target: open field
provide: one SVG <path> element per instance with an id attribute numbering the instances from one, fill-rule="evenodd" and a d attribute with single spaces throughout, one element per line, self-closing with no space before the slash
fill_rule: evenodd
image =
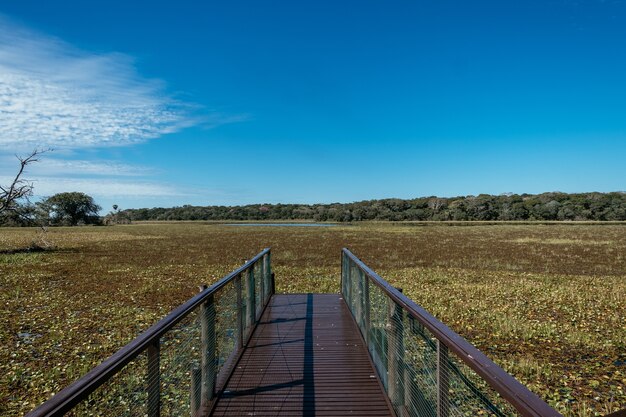
<path id="1" fill-rule="evenodd" d="M 44 238 L 55 248 L 45 252 L 23 252 L 19 250 L 42 238 L 35 229 L 0 229 L 0 415 L 22 415 L 91 368 L 196 292 L 199 284 L 213 282 L 262 249 L 271 245 L 278 292 L 339 291 L 340 249 L 346 245 L 377 272 L 466 338 L 561 412 L 574 416 L 601 414 L 626 406 L 626 225 L 482 225 L 476 226 L 364 224 L 321 228 L 232 227 L 206 223 L 170 223 L 105 227 L 51 228 Z"/>

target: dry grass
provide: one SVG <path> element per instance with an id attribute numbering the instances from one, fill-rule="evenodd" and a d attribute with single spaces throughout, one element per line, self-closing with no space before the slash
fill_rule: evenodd
<path id="1" fill-rule="evenodd" d="M 271 245 L 278 292 L 338 291 L 340 248 L 346 246 L 387 279 L 465 337 L 563 413 L 580 416 L 595 415 L 626 406 L 626 225 L 492 225 L 468 226 L 371 224 L 325 228 L 244 228 L 202 223 L 146 224 L 100 228 L 52 228 L 45 238 L 56 250 L 45 252 L 19 252 L 41 238 L 34 229 L 0 229 L 0 416 L 25 413 L 88 370 L 197 291 L 198 284 L 215 281 L 263 248 Z"/>

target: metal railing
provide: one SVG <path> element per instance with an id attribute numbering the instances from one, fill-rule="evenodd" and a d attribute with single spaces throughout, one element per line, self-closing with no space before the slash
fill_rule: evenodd
<path id="1" fill-rule="evenodd" d="M 443 417 L 456 416 L 561 416 L 552 408 L 468 342 L 380 277 L 347 249 L 343 249 L 341 285 L 343 295 L 367 345 L 372 360 L 397 416 Z"/>
<path id="2" fill-rule="evenodd" d="M 180 415 L 203 416 L 208 414 L 251 334 L 274 290 L 274 278 L 271 270 L 270 249 L 265 249 L 245 264 L 175 309 L 168 315 L 81 378 L 26 415 L 32 417 L 69 415 L 76 416 L 141 416 Z"/>

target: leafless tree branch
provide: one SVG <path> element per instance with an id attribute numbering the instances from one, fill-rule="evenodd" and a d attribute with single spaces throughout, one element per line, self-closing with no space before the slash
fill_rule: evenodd
<path id="1" fill-rule="evenodd" d="M 20 167 L 12 182 L 7 186 L 0 186 L 0 214 L 7 211 L 11 211 L 20 215 L 19 210 L 19 200 L 26 199 L 32 195 L 32 191 L 34 186 L 33 182 L 23 179 L 22 177 L 27 166 L 40 160 L 39 157 L 44 153 L 50 151 L 50 149 L 36 149 L 25 157 L 16 156 L 20 163 Z"/>

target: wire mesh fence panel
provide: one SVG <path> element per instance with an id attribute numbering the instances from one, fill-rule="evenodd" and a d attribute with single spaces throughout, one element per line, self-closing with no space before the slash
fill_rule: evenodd
<path id="1" fill-rule="evenodd" d="M 255 280 L 255 285 L 254 289 L 255 295 L 255 321 L 259 318 L 264 307 L 262 294 L 263 292 L 263 284 L 264 282 L 262 272 L 262 261 L 257 261 L 252 268 Z"/>
<path id="2" fill-rule="evenodd" d="M 352 312 L 354 312 L 354 308 L 353 301 L 354 303 L 353 290 L 353 285 L 354 283 L 352 279 L 352 270 L 353 266 L 351 262 L 347 262 L 346 267 L 347 267 L 345 284 L 346 288 L 345 295 L 344 293 L 345 300 L 349 307 Z"/>
<path id="3" fill-rule="evenodd" d="M 199 405 L 202 388 L 201 325 L 198 308 L 189 314 L 175 326 L 163 335 L 161 339 L 160 356 L 161 384 L 160 407 L 162 415 L 189 415 L 192 402 Z"/>
<path id="4" fill-rule="evenodd" d="M 506 401 L 494 390 L 474 371 L 463 362 L 455 355 L 450 353 L 445 364 L 446 370 L 449 380 L 449 393 L 448 398 L 451 416 L 473 416 L 477 415 L 486 416 L 515 416 L 519 415 L 515 408 Z"/>
<path id="5" fill-rule="evenodd" d="M 105 415 L 111 415 L 123 417 L 142 417 L 147 415 L 148 405 L 147 376 L 148 368 L 147 353 L 142 353 L 95 391 L 64 415 L 72 417 L 97 417 Z"/>
<path id="6" fill-rule="evenodd" d="M 347 265 L 347 281 L 346 279 L 347 293 L 346 300 L 361 329 L 362 329 L 361 324 L 363 323 L 359 323 L 359 313 L 358 308 L 360 305 L 360 297 L 362 297 L 362 293 L 359 290 L 358 282 L 356 278 L 358 276 L 357 267 L 352 261 L 348 261 L 346 267 Z"/>
<path id="7" fill-rule="evenodd" d="M 215 296 L 215 310 L 216 314 L 215 323 L 215 345 L 216 349 L 215 358 L 215 371 L 217 378 L 216 389 L 221 390 L 230 371 L 239 346 L 239 327 L 238 314 L 240 314 L 238 303 L 238 282 L 232 281 L 220 290 Z"/>
<path id="8" fill-rule="evenodd" d="M 387 332 L 388 318 L 388 300 L 383 291 L 372 283 L 368 282 L 370 303 L 370 310 L 369 314 L 370 320 L 369 339 L 368 348 L 373 362 L 377 370 L 386 391 L 388 384 L 388 359 L 387 355 L 388 347 L 388 336 Z"/>
<path id="9" fill-rule="evenodd" d="M 392 326 L 402 330 L 402 358 L 398 361 L 397 374 L 398 381 L 402 381 L 401 389 L 405 393 L 401 396 L 401 402 L 392 402 L 397 409 L 409 415 L 444 416 L 470 416 L 479 415 L 512 416 L 518 415 L 516 410 L 493 390 L 486 381 L 451 352 L 414 318 L 407 314 L 403 314 L 402 323 L 396 323 L 398 316 L 392 316 Z M 397 311 L 401 307 L 396 305 Z"/>
<path id="10" fill-rule="evenodd" d="M 246 340 L 250 334 L 254 323 L 252 310 L 254 310 L 254 283 L 252 274 L 248 271 L 242 274 L 241 280 L 242 284 L 242 298 L 243 320 L 244 340 Z"/>
<path id="11" fill-rule="evenodd" d="M 403 370 L 404 374 L 404 404 L 410 415 L 437 416 L 437 340 L 423 325 L 409 315 L 405 315 L 404 320 L 403 344 L 405 350 L 404 357 L 405 365 Z"/>

